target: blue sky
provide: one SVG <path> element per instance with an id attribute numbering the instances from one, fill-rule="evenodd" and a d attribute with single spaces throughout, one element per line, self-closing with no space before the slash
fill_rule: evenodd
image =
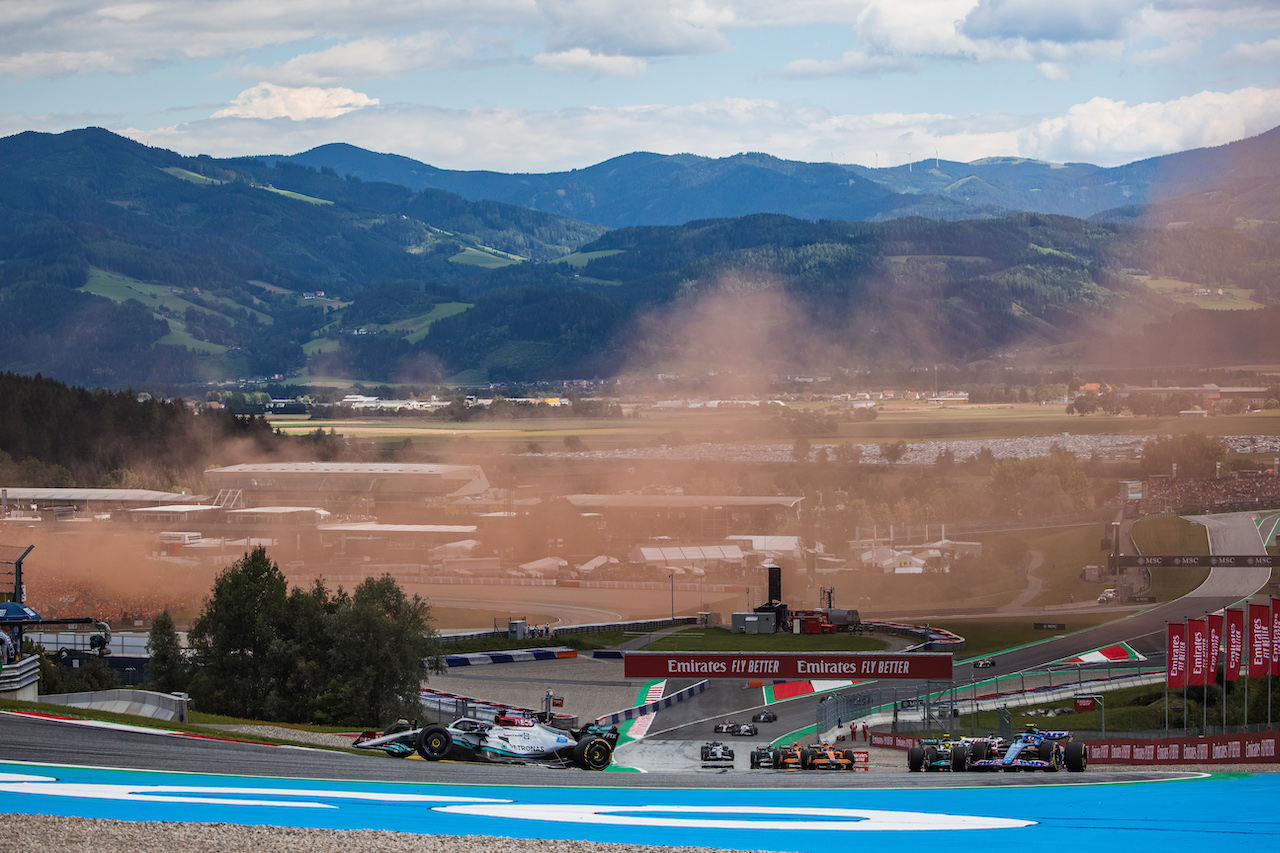
<path id="1" fill-rule="evenodd" d="M 934 157 L 964 161 L 1003 155 L 1110 165 L 1251 136 L 1280 125 L 1280 1 L 1272 0 L 476 0 L 0 0 L 0 135 L 99 126 L 181 153 L 220 156 L 296 152 L 334 141 L 404 155 L 444 168 L 542 172 L 581 167 L 636 150 L 721 156 L 756 150 L 791 159 L 887 166 Z"/>

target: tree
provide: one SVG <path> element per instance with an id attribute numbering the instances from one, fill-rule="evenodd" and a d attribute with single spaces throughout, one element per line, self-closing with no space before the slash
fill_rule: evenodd
<path id="1" fill-rule="evenodd" d="M 378 579 L 368 578 L 358 586 L 349 603 L 329 617 L 328 652 L 331 676 L 328 687 L 318 704 L 317 717 L 321 722 L 344 723 L 392 720 L 400 717 L 411 718 L 421 713 L 419 691 L 425 668 L 442 670 L 439 640 L 430 623 L 430 608 L 420 596 L 408 597 L 390 575 Z"/>
<path id="2" fill-rule="evenodd" d="M 418 692 L 424 668 L 440 670 L 439 639 L 431 626 L 429 606 L 418 596 L 408 598 L 391 576 L 365 580 L 350 597 L 341 589 L 332 594 L 320 580 L 309 589 L 288 589 L 283 576 L 261 546 L 225 570 L 215 582 L 214 591 L 191 630 L 190 641 L 198 669 L 189 686 L 193 702 L 201 711 L 277 721 L 364 725 L 421 714 Z"/>
<path id="3" fill-rule="evenodd" d="M 182 652 L 173 619 L 167 609 L 154 618 L 146 646 L 150 656 L 146 669 L 145 689 L 167 693 L 186 691 L 190 678 L 190 669 Z"/>
<path id="4" fill-rule="evenodd" d="M 277 566 L 267 556 L 265 548 L 260 546 L 225 570 L 215 580 L 213 593 L 189 633 L 189 642 L 197 670 L 189 687 L 193 702 L 201 711 L 253 718 L 264 718 L 268 698 L 273 686 L 267 672 L 268 654 L 285 610 L 287 582 Z"/>
<path id="5" fill-rule="evenodd" d="M 1176 462 L 1178 477 L 1205 478 L 1214 476 L 1217 472 L 1217 464 L 1225 460 L 1226 447 L 1222 440 L 1199 433 L 1189 433 L 1178 436 L 1159 437 L 1148 440 L 1143 449 L 1141 464 L 1144 475 L 1171 473 Z"/>
<path id="6" fill-rule="evenodd" d="M 891 444 L 882 445 L 881 450 L 882 456 L 891 464 L 897 463 L 905 454 L 908 446 L 905 440 L 899 440 Z"/>

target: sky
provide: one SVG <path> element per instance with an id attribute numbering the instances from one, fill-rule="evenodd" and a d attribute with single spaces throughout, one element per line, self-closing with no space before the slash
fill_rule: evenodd
<path id="1" fill-rule="evenodd" d="M 1280 125 L 1280 0 L 0 0 L 0 135 L 96 126 L 187 155 L 292 154 L 335 141 L 409 157 L 445 169 L 545 172 L 585 167 L 635 150 L 721 157 L 751 150 L 787 159 L 886 167 L 938 157 L 961 161 L 1002 156 L 1111 165 L 1252 136 Z"/>

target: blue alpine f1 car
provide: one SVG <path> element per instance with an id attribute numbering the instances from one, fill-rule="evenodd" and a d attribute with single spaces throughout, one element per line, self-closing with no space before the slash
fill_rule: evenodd
<path id="1" fill-rule="evenodd" d="M 1027 729 L 1002 746 L 992 741 L 975 741 L 970 744 L 968 770 L 976 772 L 999 771 L 1037 771 L 1056 772 L 1064 768 L 1071 772 L 1084 772 L 1088 762 L 1088 752 L 1085 743 L 1071 741 L 1070 731 L 1043 731 L 1029 725 Z"/>

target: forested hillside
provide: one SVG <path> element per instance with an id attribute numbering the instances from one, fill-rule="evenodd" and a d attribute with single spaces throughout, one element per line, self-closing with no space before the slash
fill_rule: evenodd
<path id="1" fill-rule="evenodd" d="M 0 372 L 0 483 L 10 486 L 139 488 L 196 492 L 203 487 L 202 472 L 208 464 L 232 464 L 265 455 L 289 459 L 290 445 L 303 446 L 310 439 L 289 439 L 275 434 L 263 418 L 239 417 L 227 409 L 193 412 L 181 401 L 161 401 L 124 392 L 90 391 L 38 376 L 33 377 Z"/>
<path id="2" fill-rule="evenodd" d="M 615 230 L 496 202 L 469 202 L 441 190 L 419 191 L 272 158 L 188 158 L 91 129 L 53 136 L 27 132 L 0 142 L 0 369 L 102 388 L 149 388 L 188 394 L 225 377 L 283 376 L 376 382 L 511 381 L 612 375 L 620 370 L 818 372 L 1011 358 L 1027 351 L 1074 363 L 1130 358 L 1142 329 L 1177 322 L 1179 330 L 1214 329 L 1220 345 L 1196 350 L 1217 365 L 1267 349 L 1253 342 L 1255 318 L 1186 316 L 1176 293 L 1224 288 L 1242 307 L 1280 306 L 1280 248 L 1262 225 L 1147 229 L 1121 223 L 1036 214 L 954 221 L 908 217 L 879 222 L 802 218 L 766 213 Z M 803 178 L 761 156 L 756 165 L 790 180 Z M 1157 333 L 1143 352 L 1160 359 L 1164 342 Z"/>

